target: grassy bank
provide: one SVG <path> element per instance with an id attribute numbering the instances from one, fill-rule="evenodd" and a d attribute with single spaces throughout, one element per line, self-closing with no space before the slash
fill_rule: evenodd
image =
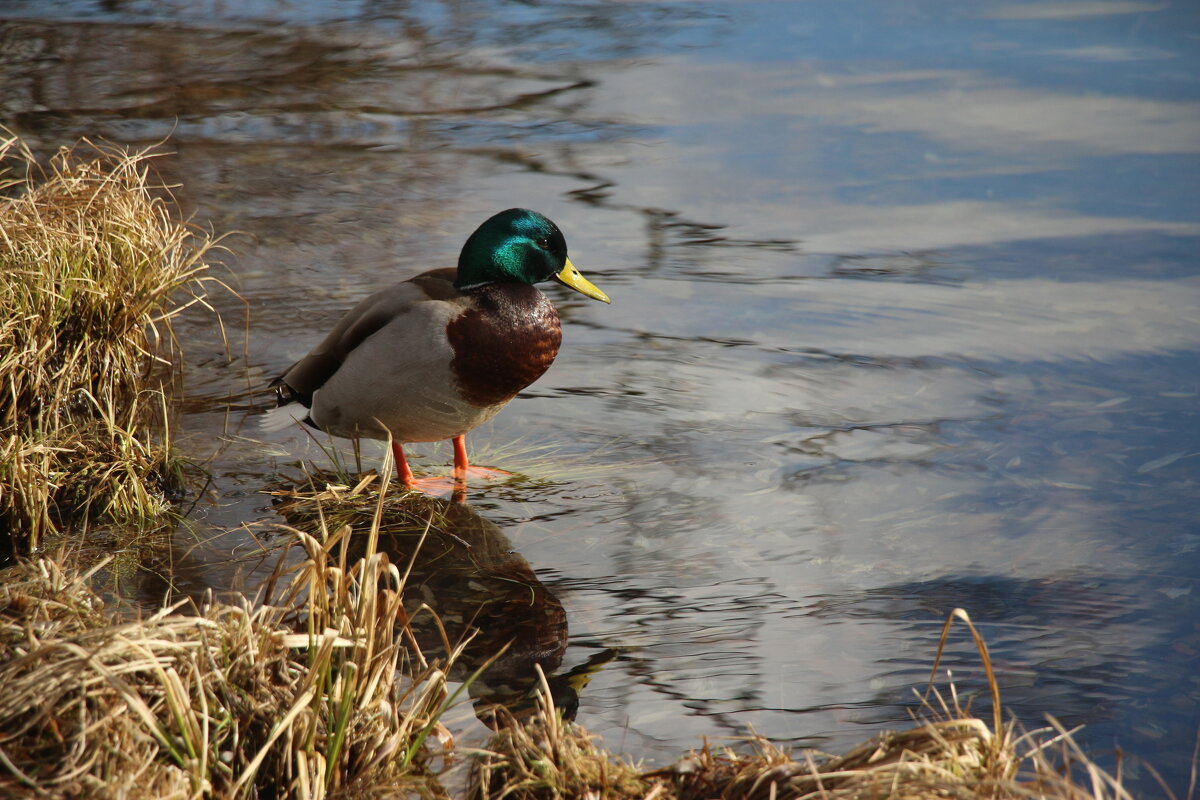
<path id="1" fill-rule="evenodd" d="M 204 301 L 204 256 L 214 244 L 205 233 L 181 221 L 168 195 L 149 170 L 150 155 L 84 143 L 56 154 L 44 168 L 15 136 L 0 142 L 0 541 L 16 552 L 32 552 L 48 533 L 104 522 L 127 530 L 155 525 L 170 509 L 169 496 L 181 488 L 180 465 L 171 452 L 164 384 L 170 382 L 171 319 L 190 304 Z"/>

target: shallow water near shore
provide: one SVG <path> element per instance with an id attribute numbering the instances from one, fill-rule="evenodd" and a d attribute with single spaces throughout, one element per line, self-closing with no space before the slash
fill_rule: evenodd
<path id="1" fill-rule="evenodd" d="M 263 440 L 252 420 L 261 389 L 371 288 L 454 260 L 465 236 L 491 212 L 518 204 L 547 212 L 565 232 L 575 264 L 614 299 L 609 307 L 548 287 L 565 320 L 563 352 L 550 372 L 469 441 L 479 461 L 521 473 L 511 484 L 472 486 L 471 512 L 500 531 L 566 613 L 568 633 L 559 671 L 603 661 L 579 696 L 578 720 L 614 749 L 661 764 L 707 738 L 747 734 L 835 750 L 887 726 L 905 726 L 947 612 L 967 608 L 990 642 L 1007 708 L 1031 726 L 1048 713 L 1073 726 L 1103 764 L 1114 746 L 1147 759 L 1182 793 L 1200 718 L 1200 269 L 1200 49 L 1196 11 L 1147 3 L 693 3 L 486 4 L 63 2 L 8 2 L 0 11 L 0 120 L 45 149 L 88 135 L 138 147 L 168 141 L 159 167 L 194 220 L 234 235 L 222 274 L 247 302 L 217 295 L 233 359 L 212 318 L 195 313 L 175 329 L 186 354 L 181 445 L 213 475 L 171 548 L 125 590 L 150 604 L 164 592 L 251 591 L 275 563 L 260 553 L 280 519 L 263 489 L 300 476 L 302 459 L 326 467 L 325 442 L 292 433 Z M 948 662 L 964 695 L 983 686 L 977 659 L 963 634 Z M 416 466 L 445 471 L 449 447 L 416 446 Z M 377 466 L 383 448 L 366 444 L 363 466 Z M 1131 763 L 1134 785 L 1154 785 Z"/>

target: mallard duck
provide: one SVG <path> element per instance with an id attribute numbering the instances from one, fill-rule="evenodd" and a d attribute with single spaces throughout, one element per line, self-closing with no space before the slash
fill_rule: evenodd
<path id="1" fill-rule="evenodd" d="M 527 209 L 508 209 L 486 220 L 464 243 L 456 268 L 433 269 L 371 295 L 352 308 L 317 347 L 271 383 L 280 404 L 262 420 L 265 430 L 278 430 L 297 420 L 337 437 L 390 439 L 399 481 L 411 489 L 415 480 L 403 453 L 403 443 L 453 440 L 455 481 L 465 481 L 470 471 L 464 434 L 495 416 L 516 394 L 539 378 L 553 362 L 561 342 L 561 322 L 553 305 L 533 284 L 553 279 L 593 299 L 609 303 L 609 297 L 584 277 L 569 260 L 564 235 L 549 218 Z"/>

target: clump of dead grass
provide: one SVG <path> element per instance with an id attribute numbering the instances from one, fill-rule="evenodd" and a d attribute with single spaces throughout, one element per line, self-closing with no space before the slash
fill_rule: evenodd
<path id="1" fill-rule="evenodd" d="M 498 731 L 484 752 L 475 759 L 471 775 L 470 800 L 499 800 L 506 797 L 515 800 L 545 800 L 567 798 L 587 798 L 597 800 L 620 800 L 624 798 L 672 798 L 667 781 L 643 773 L 637 765 L 608 753 L 583 727 L 570 722 L 553 704 L 551 690 L 543 676 L 536 715 L 520 722 L 502 708 L 495 709 Z"/>
<path id="2" fill-rule="evenodd" d="M 149 171 L 150 154 L 84 142 L 59 151 L 44 169 L 19 139 L 11 136 L 0 141 L 0 530 L 7 529 L 17 549 L 34 549 L 43 536 L 73 523 L 101 519 L 134 526 L 160 517 L 169 507 L 168 494 L 181 486 L 180 467 L 170 454 L 166 406 L 161 385 L 172 377 L 162 346 L 171 339 L 170 320 L 189 305 L 204 302 L 205 256 L 215 244 L 206 233 L 179 220 L 174 204 Z"/>
<path id="3" fill-rule="evenodd" d="M 455 697 L 446 690 L 447 663 L 427 662 L 409 636 L 402 606 L 403 576 L 369 541 L 366 556 L 350 565 L 339 559 L 351 530 L 344 529 L 322 539 L 297 533 L 308 557 L 286 581 L 279 604 L 266 606 L 208 604 L 193 615 L 172 606 L 140 620 L 122 619 L 106 609 L 90 587 L 90 578 L 49 559 L 23 562 L 0 577 L 0 729 L 0 795 L 52 797 L 228 797 L 321 798 L 333 795 L 446 797 L 433 777 L 432 762 L 449 755 L 453 743 L 438 719 Z"/>

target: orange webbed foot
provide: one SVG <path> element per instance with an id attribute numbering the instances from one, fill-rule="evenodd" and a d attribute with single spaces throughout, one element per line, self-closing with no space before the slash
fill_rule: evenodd
<path id="1" fill-rule="evenodd" d="M 457 466 L 453 472 L 454 479 L 460 481 L 474 480 L 487 481 L 493 481 L 504 480 L 512 476 L 513 473 L 499 469 L 471 465 L 461 470 Z"/>

